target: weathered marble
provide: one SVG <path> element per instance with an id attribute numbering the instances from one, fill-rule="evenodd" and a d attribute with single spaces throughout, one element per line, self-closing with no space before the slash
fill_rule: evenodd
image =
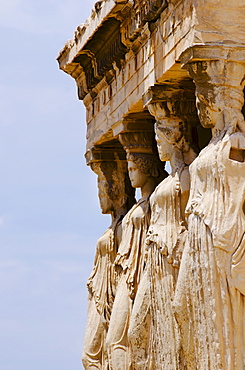
<path id="1" fill-rule="evenodd" d="M 112 224 L 97 243 L 94 267 L 88 282 L 89 294 L 88 317 L 83 355 L 84 369 L 122 370 L 133 369 L 180 370 L 184 369 L 203 370 L 241 370 L 245 368 L 245 152 L 244 90 L 245 78 L 245 0 L 230 2 L 222 0 L 103 0 L 95 3 L 91 16 L 85 23 L 77 28 L 73 39 L 68 41 L 57 58 L 60 68 L 75 79 L 79 97 L 86 107 L 87 139 L 86 161 L 98 175 L 99 196 L 102 212 L 112 214 Z M 141 188 L 142 198 L 134 204 L 134 188 Z M 170 161 L 171 172 L 167 177 L 161 161 Z"/>
<path id="2" fill-rule="evenodd" d="M 83 358 L 84 369 L 101 369 L 107 367 L 107 356 L 105 348 L 105 340 L 108 328 L 117 285 L 119 277 L 115 268 L 114 263 L 121 238 L 121 224 L 123 217 L 134 202 L 134 192 L 130 185 L 127 170 L 127 165 L 122 152 L 119 160 L 119 155 L 111 150 L 99 150 L 95 148 L 87 155 L 88 161 L 92 169 L 98 176 L 98 181 L 99 197 L 102 213 L 107 214 L 111 214 L 112 222 L 110 226 L 98 240 L 93 270 L 87 282 L 89 292 L 88 303 L 88 318 L 84 341 Z"/>
<path id="3" fill-rule="evenodd" d="M 153 139 L 153 133 L 129 132 L 120 135 L 120 140 L 127 152 L 128 170 L 131 183 L 134 188 L 140 188 L 142 197 L 131 209 L 126 215 L 122 222 L 122 236 L 115 261 L 115 265 L 121 268 L 121 277 L 118 285 L 107 337 L 107 346 L 109 358 L 109 369 L 119 369 L 117 370 L 129 369 L 132 361 L 128 343 L 128 328 L 133 304 L 144 269 L 145 263 L 144 258 L 145 240 L 149 225 L 150 216 L 149 197 L 152 192 L 158 183 L 166 176 L 163 164 L 159 159 L 152 149 Z"/>
<path id="4" fill-rule="evenodd" d="M 212 127 L 212 139 L 190 166 L 191 187 L 190 196 L 186 210 L 188 216 L 188 238 L 183 265 L 184 270 L 179 279 L 175 303 L 178 320 L 182 328 L 183 342 L 185 342 L 186 360 L 190 369 L 243 369 L 245 365 L 245 356 L 244 352 L 245 338 L 244 253 L 244 241 L 245 219 L 244 215 L 245 187 L 245 130 L 244 119 L 241 111 L 244 101 L 242 82 L 245 74 L 245 64 L 219 58 L 221 60 L 190 61 L 188 67 L 195 80 L 198 112 L 202 126 Z"/>

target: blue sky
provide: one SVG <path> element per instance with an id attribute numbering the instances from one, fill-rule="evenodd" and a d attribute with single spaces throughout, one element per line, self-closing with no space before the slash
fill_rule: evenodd
<path id="1" fill-rule="evenodd" d="M 0 0 L 0 41 L 1 45 L 0 74 L 0 169 L 1 173 L 0 202 L 0 370 L 82 370 L 80 359 L 86 317 L 87 303 L 86 281 L 92 268 L 96 241 L 110 223 L 109 216 L 101 215 L 97 197 L 96 177 L 85 164 L 85 110 L 82 103 L 77 99 L 75 81 L 57 68 L 56 56 L 67 40 L 73 37 L 73 31 L 89 16 L 94 0 Z"/>

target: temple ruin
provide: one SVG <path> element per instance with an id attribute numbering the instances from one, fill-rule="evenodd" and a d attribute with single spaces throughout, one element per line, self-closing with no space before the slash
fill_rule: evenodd
<path id="1" fill-rule="evenodd" d="M 245 370 L 245 131 L 244 110 L 245 60 L 245 0 L 130 0 L 103 0 L 95 3 L 90 18 L 76 29 L 74 38 L 68 41 L 58 56 L 59 68 L 75 79 L 79 96 L 86 108 L 87 139 L 86 162 L 98 176 L 98 189 L 102 213 L 111 214 L 111 225 L 100 238 L 95 249 L 94 267 L 88 281 L 88 317 L 83 354 L 84 369 L 143 370 Z M 140 189 L 142 196 L 137 203 L 134 193 L 136 188 Z M 171 170 L 169 174 L 165 170 L 166 161 L 170 162 Z"/>

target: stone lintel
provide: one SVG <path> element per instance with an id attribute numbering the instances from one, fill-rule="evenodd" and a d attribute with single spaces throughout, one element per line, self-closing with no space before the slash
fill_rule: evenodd
<path id="1" fill-rule="evenodd" d="M 159 102 L 164 101 L 180 100 L 193 101 L 194 99 L 194 86 L 191 80 L 188 85 L 189 86 L 183 86 L 176 84 L 170 84 L 156 85 L 149 88 L 143 96 L 144 107 L 145 106 L 146 107 L 150 104 Z"/>
<path id="2" fill-rule="evenodd" d="M 143 113 L 139 113 L 133 114 L 130 116 L 133 118 L 128 117 L 123 119 L 115 124 L 112 128 L 113 134 L 116 138 L 119 134 L 132 131 L 137 132 L 152 132 L 153 130 L 155 120 L 150 114 L 142 112 Z"/>
<path id="3" fill-rule="evenodd" d="M 245 62 L 245 25 L 244 21 L 245 7 L 245 0 L 238 0 L 233 4 L 227 3 L 227 0 L 133 0 L 104 0 L 96 2 L 91 16 L 85 23 L 77 28 L 74 39 L 68 42 L 58 56 L 59 67 L 73 77 L 77 82 L 79 99 L 83 100 L 87 111 L 86 119 L 87 125 L 87 150 L 93 146 L 101 145 L 114 139 L 122 132 L 136 130 L 145 129 L 143 122 L 137 123 L 138 118 L 129 117 L 133 113 L 143 112 L 148 104 L 158 101 L 169 101 L 173 99 L 180 100 L 181 108 L 188 101 L 193 101 L 194 93 L 193 73 L 186 68 L 188 63 L 209 60 L 235 61 L 241 64 Z"/>
<path id="4" fill-rule="evenodd" d="M 195 45 L 190 47 L 181 54 L 180 59 L 183 67 L 188 63 L 200 61 L 211 60 L 219 60 L 232 61 L 240 63 L 245 63 L 245 45 L 239 45 L 235 44 L 231 45 L 218 44 L 214 45 Z"/>
<path id="5" fill-rule="evenodd" d="M 104 161 L 109 161 L 126 160 L 126 154 L 122 147 L 120 143 L 119 142 L 113 147 L 94 146 L 88 150 L 85 154 L 86 163 L 87 165 L 91 165 L 92 163 Z"/>

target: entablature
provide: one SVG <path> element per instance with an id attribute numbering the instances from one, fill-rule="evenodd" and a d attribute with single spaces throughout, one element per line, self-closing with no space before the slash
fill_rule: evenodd
<path id="1" fill-rule="evenodd" d="M 119 125 L 121 121 L 131 114 L 139 114 L 146 111 L 143 96 L 150 87 L 165 84 L 181 84 L 186 86 L 192 84 L 192 80 L 187 70 L 180 65 L 186 63 L 192 58 L 196 58 L 196 47 L 200 47 L 199 54 L 203 50 L 204 54 L 216 53 L 219 48 L 223 50 L 227 47 L 234 47 L 234 54 L 239 47 L 243 48 L 245 43 L 245 27 L 242 15 L 245 11 L 245 0 L 237 0 L 236 6 L 227 4 L 225 0 L 214 1 L 209 0 L 135 0 L 103 0 L 95 3 L 91 16 L 84 25 L 79 26 L 75 32 L 74 39 L 68 42 L 58 56 L 58 60 L 61 69 L 72 76 L 76 81 L 78 89 L 78 97 L 84 102 L 87 113 L 87 149 L 112 139 L 114 134 L 113 127 Z M 231 19 L 223 12 L 229 8 Z M 221 23 L 219 19 L 219 13 L 224 16 Z M 232 19 L 236 21 L 236 26 L 232 27 Z M 212 18 L 213 25 L 209 24 Z"/>

